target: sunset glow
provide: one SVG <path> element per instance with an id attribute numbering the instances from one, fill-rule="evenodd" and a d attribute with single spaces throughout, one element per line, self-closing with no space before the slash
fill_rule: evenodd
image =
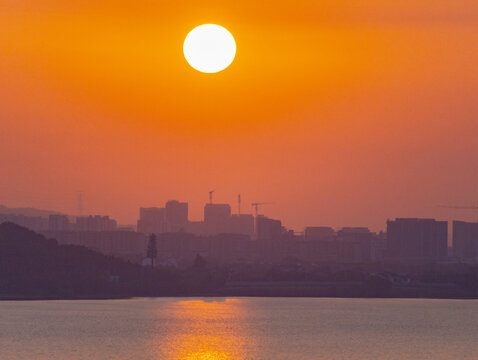
<path id="1" fill-rule="evenodd" d="M 362 224 L 380 230 L 388 216 L 445 216 L 449 213 L 434 204 L 472 204 L 477 198 L 478 175 L 470 169 L 478 167 L 477 117 L 478 71 L 477 2 L 369 0 L 366 7 L 359 1 L 307 1 L 289 2 L 225 1 L 213 0 L 202 3 L 190 0 L 173 3 L 123 0 L 116 2 L 42 0 L 0 2 L 0 160 L 3 172 L 0 181 L 1 203 L 14 207 L 33 206 L 75 214 L 77 190 L 84 190 L 84 213 L 107 214 L 125 224 L 136 223 L 139 206 L 153 206 L 175 198 L 189 201 L 191 218 L 201 220 L 209 189 L 216 189 L 216 201 L 233 203 L 240 191 L 245 205 L 255 201 L 273 201 L 276 205 L 265 208 L 266 215 L 283 219 L 284 224 L 300 231 L 306 225 L 316 223 L 341 226 Z M 227 28 L 237 42 L 237 57 L 227 69 L 209 76 L 193 69 L 186 60 L 182 49 L 187 34 L 198 25 L 214 22 Z M 477 218 L 473 212 L 463 212 L 469 221 Z M 249 204 L 244 212 L 253 211 Z"/>
<path id="2" fill-rule="evenodd" d="M 158 355 L 158 359 L 177 360 L 244 360 L 248 358 L 247 349 L 252 350 L 255 344 L 253 340 L 247 337 L 247 328 L 234 328 L 232 332 L 227 332 L 227 323 L 217 322 L 219 315 L 229 320 L 236 319 L 242 319 L 246 316 L 247 306 L 244 301 L 236 299 L 228 299 L 224 301 L 212 301 L 206 302 L 201 300 L 179 301 L 168 309 L 173 317 L 180 319 L 173 326 L 182 329 L 181 334 L 171 339 L 167 344 L 161 343 L 156 344 L 156 348 L 161 351 Z"/>

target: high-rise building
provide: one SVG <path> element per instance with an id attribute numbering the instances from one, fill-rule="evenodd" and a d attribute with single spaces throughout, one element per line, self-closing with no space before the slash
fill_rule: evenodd
<path id="1" fill-rule="evenodd" d="M 49 219 L 44 217 L 36 216 L 27 216 L 20 214 L 0 214 L 0 224 L 4 222 L 11 222 L 16 224 L 27 228 L 34 231 L 44 231 L 48 229 L 49 225 Z"/>
<path id="2" fill-rule="evenodd" d="M 304 231 L 304 244 L 305 248 L 304 257 L 310 261 L 319 262 L 337 262 L 339 258 L 339 243 L 334 229 L 330 227 L 320 226 L 321 227 L 316 226 L 312 227 L 306 227 Z"/>
<path id="3" fill-rule="evenodd" d="M 340 262 L 353 263 L 364 263 L 371 260 L 371 248 L 372 240 L 377 236 L 367 228 L 361 227 L 345 227 L 337 232 L 338 239 L 340 244 L 339 257 Z"/>
<path id="4" fill-rule="evenodd" d="M 90 231 L 94 232 L 103 231 L 111 231 L 116 229 L 118 223 L 114 219 L 110 219 L 109 216 L 91 215 L 90 216 L 78 217 L 76 219 L 76 230 L 81 231 Z"/>
<path id="5" fill-rule="evenodd" d="M 231 208 L 229 204 L 219 204 L 207 203 L 204 208 L 204 221 L 208 234 L 214 234 L 227 233 L 230 222 L 231 214 Z"/>
<path id="6" fill-rule="evenodd" d="M 140 208 L 140 218 L 137 224 L 137 231 L 147 234 L 153 234 L 161 233 L 166 231 L 166 208 L 151 207 L 149 208 Z"/>
<path id="7" fill-rule="evenodd" d="M 371 260 L 375 262 L 383 261 L 386 258 L 387 244 L 386 232 L 381 232 L 376 235 L 372 240 L 371 245 Z"/>
<path id="8" fill-rule="evenodd" d="M 247 235 L 252 238 L 254 231 L 254 218 L 252 214 L 234 214 L 230 216 L 229 224 L 227 232 L 233 234 L 238 234 Z"/>
<path id="9" fill-rule="evenodd" d="M 434 261 L 447 259 L 447 221 L 437 221 L 433 219 L 401 218 L 395 220 L 387 220 L 387 250 L 389 259 L 402 260 L 425 260 Z"/>
<path id="10" fill-rule="evenodd" d="M 166 203 L 166 217 L 168 232 L 177 232 L 184 231 L 186 226 L 188 222 L 188 202 L 180 202 L 176 200 L 171 200 Z"/>
<path id="11" fill-rule="evenodd" d="M 48 223 L 49 231 L 56 232 L 62 231 L 66 231 L 70 230 L 70 223 L 67 215 L 52 214 L 50 215 L 49 216 Z"/>
<path id="12" fill-rule="evenodd" d="M 282 225 L 280 220 L 276 220 L 268 218 L 262 215 L 258 215 L 256 218 L 256 236 L 258 240 L 272 240 L 279 239 L 282 234 Z"/>
<path id="13" fill-rule="evenodd" d="M 453 221 L 453 255 L 456 259 L 464 261 L 478 261 L 478 223 L 472 223 L 460 221 Z"/>
<path id="14" fill-rule="evenodd" d="M 306 227 L 304 233 L 304 237 L 306 241 L 312 241 L 316 240 L 329 239 L 335 236 L 336 234 L 333 228 L 329 227 L 321 226 L 315 226 L 313 227 Z"/>
<path id="15" fill-rule="evenodd" d="M 205 224 L 203 221 L 188 221 L 188 222 L 185 228 L 185 232 L 199 236 L 203 236 L 208 234 Z"/>

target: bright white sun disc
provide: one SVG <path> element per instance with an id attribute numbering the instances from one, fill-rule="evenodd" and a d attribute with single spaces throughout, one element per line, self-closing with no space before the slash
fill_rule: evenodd
<path id="1" fill-rule="evenodd" d="M 197 27 L 190 31 L 185 40 L 183 47 L 184 55 L 188 63 L 196 70 L 206 73 L 215 73 L 223 70 L 229 66 L 234 59 L 236 52 L 236 44 L 234 39 L 230 32 L 221 26 L 213 24 L 205 24 Z"/>

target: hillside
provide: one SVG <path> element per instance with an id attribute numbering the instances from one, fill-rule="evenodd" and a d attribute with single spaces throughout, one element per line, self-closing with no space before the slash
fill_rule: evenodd
<path id="1" fill-rule="evenodd" d="M 12 223 L 2 223 L 0 227 L 0 298 L 101 298 L 155 295 L 159 293 L 159 280 L 161 273 L 152 269 L 145 274 L 141 267 L 116 258 L 106 256 L 81 246 L 58 245 L 56 240 L 46 238 L 27 229 Z"/>
<path id="2" fill-rule="evenodd" d="M 28 216 L 35 217 L 42 217 L 46 218 L 53 214 L 60 214 L 60 212 L 49 210 L 40 209 L 32 208 L 12 208 L 2 205 L 0 205 L 0 214 L 11 214 Z"/>

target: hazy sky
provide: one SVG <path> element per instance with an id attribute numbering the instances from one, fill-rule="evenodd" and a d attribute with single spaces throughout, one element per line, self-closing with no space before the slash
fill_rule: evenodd
<path id="1" fill-rule="evenodd" d="M 0 0 L 0 203 L 11 206 L 32 206 L 76 213 L 78 189 L 85 190 L 84 206 L 87 213 L 109 214 L 123 223 L 136 222 L 139 206 L 163 205 L 167 199 L 189 200 L 192 219 L 202 218 L 202 207 L 211 188 L 216 190 L 215 201 L 234 203 L 239 191 L 243 197 L 243 212 L 252 212 L 251 201 L 271 201 L 276 203 L 263 208 L 264 214 L 282 219 L 285 224 L 299 230 L 305 225 L 368 226 L 375 230 L 384 228 L 386 219 L 402 215 L 478 220 L 478 212 L 437 209 L 436 204 L 478 205 L 478 1 L 447 0 L 392 0 L 258 1 L 109 1 L 17 0 Z M 182 54 L 182 42 L 191 28 L 204 23 L 217 23 L 227 28 L 237 40 L 237 57 L 226 71 L 213 75 L 202 74 L 189 67 Z"/>

